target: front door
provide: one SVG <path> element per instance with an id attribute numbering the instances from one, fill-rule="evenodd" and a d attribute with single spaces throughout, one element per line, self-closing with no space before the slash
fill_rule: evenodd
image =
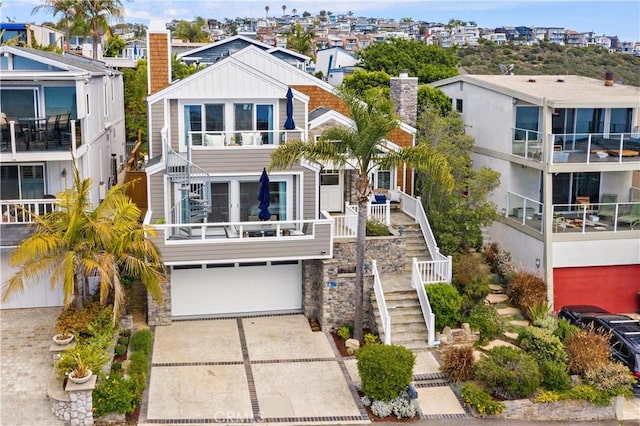
<path id="1" fill-rule="evenodd" d="M 337 212 L 343 210 L 343 174 L 338 170 L 322 170 L 320 177 L 321 182 L 320 191 L 320 207 L 322 211 Z"/>

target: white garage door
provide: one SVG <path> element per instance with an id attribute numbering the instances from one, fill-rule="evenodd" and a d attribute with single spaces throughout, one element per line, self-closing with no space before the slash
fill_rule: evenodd
<path id="1" fill-rule="evenodd" d="M 36 284 L 25 286 L 24 292 L 15 293 L 10 297 L 8 301 L 0 304 L 0 309 L 47 307 L 62 306 L 63 302 L 62 286 L 58 285 L 52 289 L 49 284 L 49 276 L 45 276 L 42 281 Z M 0 253 L 0 275 L 1 283 L 4 284 L 9 277 L 15 273 L 17 269 L 10 266 L 10 260 L 11 251 L 3 249 Z"/>
<path id="2" fill-rule="evenodd" d="M 171 276 L 171 303 L 173 316 L 188 316 L 275 311 L 298 311 L 302 309 L 302 283 L 301 264 L 272 264 L 256 266 L 222 267 L 187 269 L 173 269 Z"/>

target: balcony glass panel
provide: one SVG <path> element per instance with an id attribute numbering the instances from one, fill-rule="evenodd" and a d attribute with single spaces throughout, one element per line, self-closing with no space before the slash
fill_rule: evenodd
<path id="1" fill-rule="evenodd" d="M 9 118 L 38 117 L 38 102 L 37 104 L 38 91 L 36 88 L 24 89 L 15 89 L 8 87 L 3 87 L 0 93 L 0 103 L 3 113 Z"/>
<path id="2" fill-rule="evenodd" d="M 76 119 L 77 116 L 76 111 L 77 110 L 76 103 L 76 90 L 75 86 L 70 86 L 66 87 L 44 87 L 45 107 L 45 112 L 46 116 L 69 113 L 71 114 L 70 119 Z"/>

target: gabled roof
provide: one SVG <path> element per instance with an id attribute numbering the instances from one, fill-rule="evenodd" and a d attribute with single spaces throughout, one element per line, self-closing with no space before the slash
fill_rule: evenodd
<path id="1" fill-rule="evenodd" d="M 77 55 L 71 54 L 59 54 L 51 52 L 22 47 L 17 47 L 4 45 L 0 47 L 0 55 L 6 53 L 32 60 L 58 69 L 70 73 L 89 73 L 92 75 L 111 75 L 118 72 L 105 66 L 103 62 Z M 23 73 L 28 72 L 41 74 L 47 71 L 37 70 L 30 71 L 24 70 L 17 70 L 17 72 Z M 5 78 L 12 72 L 7 70 L 3 70 L 3 78 Z"/>
<path id="2" fill-rule="evenodd" d="M 280 52 L 297 58 L 302 61 L 306 62 L 310 60 L 310 57 L 288 49 L 276 47 L 263 43 L 257 40 L 240 35 L 237 35 L 232 37 L 221 40 L 177 55 L 179 59 L 190 57 L 209 49 L 220 47 L 235 41 L 240 40 L 246 43 L 247 46 L 254 46 L 271 54 L 275 52 Z"/>
<path id="3" fill-rule="evenodd" d="M 252 95 L 257 96 L 256 87 L 263 89 L 274 88 L 278 93 L 282 94 L 278 96 L 284 98 L 289 87 L 286 83 L 273 78 L 270 76 L 231 56 L 217 62 L 171 85 L 166 88 L 151 95 L 147 99 L 147 103 L 152 103 L 160 99 L 171 97 L 178 98 L 185 98 L 182 91 L 192 86 L 196 87 L 196 97 L 206 97 L 203 90 L 215 91 L 220 97 L 230 97 L 222 92 L 224 89 L 231 90 L 240 97 L 244 97 L 240 92 L 243 90 L 247 91 L 247 96 Z M 214 74 L 226 73 L 239 80 L 241 75 L 245 76 L 255 83 L 253 86 L 247 86 L 245 80 L 243 85 L 235 88 L 226 86 L 217 89 L 211 85 L 210 77 Z M 309 97 L 303 93 L 293 89 L 294 98 L 308 103 Z M 285 63 L 286 67 L 293 69 L 295 68 Z"/>

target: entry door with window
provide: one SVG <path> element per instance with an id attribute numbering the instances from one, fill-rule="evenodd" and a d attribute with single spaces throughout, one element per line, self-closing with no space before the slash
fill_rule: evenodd
<path id="1" fill-rule="evenodd" d="M 343 210 L 343 179 L 341 171 L 337 170 L 322 170 L 320 177 L 320 209 L 323 211 L 335 212 Z"/>
<path id="2" fill-rule="evenodd" d="M 234 222 L 255 220 L 259 212 L 259 202 L 257 198 L 260 184 L 256 179 L 247 180 L 238 178 L 223 182 L 215 182 L 211 183 L 212 204 L 208 222 Z M 269 212 L 279 220 L 289 220 L 292 216 L 292 196 L 287 192 L 292 187 L 290 178 L 272 178 L 269 184 L 270 192 L 270 199 Z"/>

